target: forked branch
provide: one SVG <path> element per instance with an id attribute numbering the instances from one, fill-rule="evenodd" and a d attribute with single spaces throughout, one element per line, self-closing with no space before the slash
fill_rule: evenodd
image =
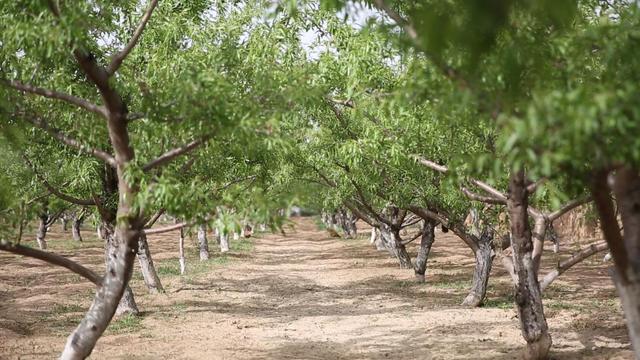
<path id="1" fill-rule="evenodd" d="M 109 76 L 113 75 L 119 68 L 124 60 L 126 58 L 136 45 L 144 30 L 152 14 L 158 3 L 158 0 L 151 0 L 149 5 L 142 17 L 137 27 L 134 32 L 132 37 L 123 49 L 117 53 L 113 56 L 109 65 L 106 70 Z"/>

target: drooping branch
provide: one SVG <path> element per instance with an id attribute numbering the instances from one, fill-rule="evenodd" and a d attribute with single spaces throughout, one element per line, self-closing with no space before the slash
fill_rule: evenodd
<path id="1" fill-rule="evenodd" d="M 65 257 L 52 253 L 4 241 L 5 240 L 0 240 L 0 250 L 41 260 L 51 264 L 63 267 L 87 279 L 97 286 L 102 286 L 102 278 L 91 270 Z"/>
<path id="2" fill-rule="evenodd" d="M 152 169 L 163 165 L 169 162 L 175 158 L 182 155 L 187 153 L 193 150 L 204 143 L 213 136 L 212 135 L 208 135 L 196 140 L 182 146 L 168 151 L 154 159 L 150 161 L 141 168 L 145 171 L 148 171 Z"/>
<path id="3" fill-rule="evenodd" d="M 608 249 L 608 244 L 604 241 L 600 241 L 602 242 L 593 243 L 574 254 L 569 258 L 559 263 L 556 268 L 544 276 L 544 277 L 540 282 L 540 286 L 542 292 L 559 276 L 565 272 L 570 268 L 575 265 L 581 262 L 591 256 L 597 253 Z"/>
<path id="4" fill-rule="evenodd" d="M 107 69 L 107 74 L 112 75 L 118 70 L 125 58 L 126 58 L 136 45 L 144 30 L 152 14 L 158 3 L 158 0 L 151 0 L 149 5 L 142 17 L 137 27 L 134 32 L 132 37 L 123 49 L 117 53 L 113 56 L 109 65 Z"/>
<path id="5" fill-rule="evenodd" d="M 25 120 L 42 129 L 64 144 L 76 148 L 85 153 L 93 156 L 105 162 L 113 167 L 116 167 L 116 160 L 112 155 L 104 151 L 90 147 L 67 135 L 57 128 L 50 126 L 47 122 L 36 117 L 24 117 Z"/>
<path id="6" fill-rule="evenodd" d="M 37 87 L 14 80 L 8 80 L 4 79 L 0 81 L 8 86 L 20 91 L 38 95 L 48 98 L 64 101 L 73 105 L 77 106 L 104 117 L 107 115 L 104 107 L 94 104 L 87 100 L 65 93 Z"/>

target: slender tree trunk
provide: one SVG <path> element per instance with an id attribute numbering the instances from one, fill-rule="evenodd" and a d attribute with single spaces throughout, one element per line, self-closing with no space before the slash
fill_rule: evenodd
<path id="1" fill-rule="evenodd" d="M 493 260 L 495 256 L 495 252 L 493 246 L 493 235 L 492 231 L 485 229 L 480 236 L 478 240 L 478 247 L 475 253 L 475 267 L 472 285 L 470 292 L 461 304 L 464 306 L 476 307 L 482 304 L 486 295 L 487 288 Z"/>
<path id="2" fill-rule="evenodd" d="M 531 230 L 529 226 L 527 209 L 528 205 L 528 195 L 526 187 L 524 171 L 520 170 L 511 175 L 509 186 L 509 194 L 507 202 L 512 236 L 513 257 L 514 269 L 519 278 L 515 288 L 515 301 L 517 308 L 523 337 L 528 342 L 523 354 L 525 359 L 547 359 L 552 342 L 549 332 L 543 309 L 541 293 L 532 256 L 533 247 Z"/>
<path id="3" fill-rule="evenodd" d="M 46 250 L 47 248 L 46 238 L 47 230 L 48 213 L 46 210 L 39 214 L 39 221 L 38 230 L 36 236 L 36 240 L 38 245 L 41 250 Z"/>
<path id="4" fill-rule="evenodd" d="M 220 249 L 221 253 L 224 253 L 229 251 L 229 237 L 227 233 L 222 229 L 220 229 L 219 231 L 220 237 L 219 235 L 220 243 Z"/>
<path id="5" fill-rule="evenodd" d="M 385 224 L 380 227 L 381 237 L 382 237 L 386 247 L 390 254 L 397 259 L 401 268 L 411 268 L 412 266 L 410 257 L 406 250 L 405 245 L 402 244 L 402 240 L 399 234 L 399 230 L 394 230 Z"/>
<path id="6" fill-rule="evenodd" d="M 84 220 L 85 214 L 85 210 L 83 209 L 79 213 L 75 213 L 72 219 L 72 237 L 74 241 L 77 241 L 82 242 L 81 229 L 82 224 Z"/>
<path id="7" fill-rule="evenodd" d="M 204 225 L 199 225 L 197 234 L 199 249 L 200 259 L 201 261 L 205 261 L 209 259 L 209 251 L 208 242 L 206 234 L 206 226 Z"/>
<path id="8" fill-rule="evenodd" d="M 67 232 L 68 230 L 68 226 L 69 220 L 67 216 L 66 215 L 62 215 L 60 218 L 62 224 L 62 228 L 63 232 Z"/>
<path id="9" fill-rule="evenodd" d="M 149 248 L 146 235 L 142 234 L 139 238 L 138 245 L 138 251 L 137 255 L 139 262 L 144 281 L 150 293 L 155 294 L 164 292 L 164 290 L 155 268 Z"/>
<path id="10" fill-rule="evenodd" d="M 185 238 L 184 233 L 184 228 L 180 228 L 179 243 L 179 256 L 180 272 L 183 276 L 186 271 L 186 263 L 184 247 L 184 242 Z"/>
<path id="11" fill-rule="evenodd" d="M 623 308 L 629 335 L 636 359 L 640 359 L 640 176 L 635 168 L 620 168 L 615 171 L 612 187 L 616 197 L 624 231 L 622 233 L 618 223 L 613 204 L 610 198 L 606 171 L 596 174 L 592 190 L 596 206 L 601 221 L 601 227 L 615 265 L 610 271 L 616 286 Z"/>
<path id="12" fill-rule="evenodd" d="M 72 224 L 72 237 L 74 241 L 77 241 L 82 242 L 81 230 L 81 226 L 82 220 L 77 219 L 73 219 Z"/>
<path id="13" fill-rule="evenodd" d="M 425 282 L 425 276 L 429 254 L 432 246 L 435 239 L 435 230 L 436 222 L 429 220 L 424 220 L 420 246 L 416 260 L 414 268 L 417 281 L 422 283 Z"/>

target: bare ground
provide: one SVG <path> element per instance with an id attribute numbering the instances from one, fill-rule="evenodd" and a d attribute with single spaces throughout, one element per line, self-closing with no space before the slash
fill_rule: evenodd
<path id="1" fill-rule="evenodd" d="M 193 242 L 188 243 L 189 263 L 185 277 L 177 274 L 177 236 L 173 233 L 150 237 L 149 242 L 167 294 L 148 295 L 139 274 L 135 275 L 131 283 L 143 316 L 139 318 L 125 317 L 114 321 L 94 350 L 92 359 L 411 359 L 516 359 L 523 344 L 511 298 L 510 282 L 497 258 L 494 265 L 486 306 L 470 310 L 459 306 L 470 283 L 474 263 L 469 251 L 452 235 L 439 233 L 430 258 L 426 284 L 414 283 L 412 270 L 398 269 L 395 261 L 370 246 L 365 238 L 350 240 L 330 238 L 326 232 L 318 230 L 311 218 L 302 218 L 286 236 L 270 234 L 235 242 L 231 254 L 224 256 L 215 253 L 208 263 L 199 263 Z M 56 358 L 68 335 L 91 302 L 94 288 L 77 276 L 31 259 L 0 253 L 0 359 Z M 554 342 L 552 359 L 633 359 L 615 290 L 599 257 L 574 267 L 545 292 L 545 308 Z M 48 236 L 50 248 L 101 272 L 103 261 L 102 243 L 87 230 L 83 244 L 74 243 L 57 226 Z M 550 252 L 546 257 L 547 270 L 558 259 Z M 415 255 L 415 244 L 409 250 Z"/>

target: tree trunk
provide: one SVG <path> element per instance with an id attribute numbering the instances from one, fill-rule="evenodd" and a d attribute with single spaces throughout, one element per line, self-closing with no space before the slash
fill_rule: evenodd
<path id="1" fill-rule="evenodd" d="M 150 293 L 155 294 L 164 292 L 164 290 L 155 268 L 149 248 L 146 236 L 147 235 L 141 234 L 138 243 L 138 251 L 137 255 L 139 262 L 144 281 Z"/>
<path id="2" fill-rule="evenodd" d="M 204 225 L 199 225 L 197 234 L 199 249 L 200 260 L 205 261 L 209 259 L 209 251 L 208 242 L 206 234 L 206 226 Z"/>
<path id="3" fill-rule="evenodd" d="M 47 227 L 48 215 L 47 211 L 43 211 L 45 212 L 40 213 L 38 217 L 39 217 L 39 223 L 38 230 L 36 236 L 36 240 L 38 245 L 41 250 L 46 250 L 47 248 L 46 237 L 47 231 Z"/>
<path id="4" fill-rule="evenodd" d="M 180 228 L 179 243 L 179 254 L 180 274 L 183 275 L 186 271 L 186 262 L 184 248 L 184 242 L 185 238 L 184 233 L 184 228 Z"/>
<path id="5" fill-rule="evenodd" d="M 229 237 L 227 233 L 222 229 L 220 229 L 219 231 L 220 237 L 219 235 L 220 243 L 220 249 L 221 253 L 224 253 L 229 251 Z"/>
<path id="6" fill-rule="evenodd" d="M 524 171 L 521 170 L 512 174 L 510 178 L 507 205 L 510 218 L 510 225 L 512 236 L 513 259 L 514 269 L 519 278 L 515 288 L 515 301 L 517 308 L 523 337 L 528 342 L 523 354 L 525 359 L 547 359 L 552 342 L 543 310 L 541 293 L 532 256 L 533 247 L 531 230 L 529 226 L 527 209 L 528 205 L 528 193 L 526 188 Z"/>
<path id="7" fill-rule="evenodd" d="M 478 240 L 478 248 L 475 252 L 475 267 L 472 285 L 470 292 L 462 303 L 463 306 L 476 307 L 482 304 L 486 295 L 487 288 L 493 260 L 495 256 L 493 245 L 493 234 L 491 230 L 485 229 L 480 236 Z"/>
<path id="8" fill-rule="evenodd" d="M 432 245 L 435 239 L 435 230 L 436 222 L 429 220 L 424 220 L 420 246 L 416 260 L 414 268 L 417 281 L 423 283 L 425 282 L 425 277 L 427 262 Z"/>
<path id="9" fill-rule="evenodd" d="M 597 176 L 593 189 L 594 198 L 601 221 L 601 226 L 615 265 L 615 269 L 610 269 L 620 297 L 625 317 L 630 339 L 636 359 L 640 359 L 640 176 L 635 168 L 619 168 L 615 173 L 612 186 L 616 197 L 624 231 L 619 228 L 613 205 L 609 197 L 606 174 L 602 173 Z"/>
<path id="10" fill-rule="evenodd" d="M 105 261 L 108 272 L 115 268 L 118 264 L 118 261 L 121 256 L 120 242 L 117 239 L 112 225 L 103 223 L 100 232 L 105 236 L 104 240 L 105 242 Z M 139 311 L 132 291 L 128 285 L 126 285 L 116 310 L 115 315 L 118 316 L 125 314 L 139 315 Z M 135 255 L 134 251 L 131 253 Z"/>
<path id="11" fill-rule="evenodd" d="M 76 214 L 72 219 L 72 237 L 74 241 L 77 241 L 82 242 L 81 230 L 81 226 L 83 222 L 84 218 L 84 212 L 80 214 Z"/>
<path id="12" fill-rule="evenodd" d="M 63 232 L 67 232 L 68 230 L 68 226 L 69 220 L 66 215 L 62 215 L 60 218 L 62 224 L 62 228 Z"/>
<path id="13" fill-rule="evenodd" d="M 380 227 L 381 238 L 383 239 L 385 246 L 391 255 L 397 259 L 401 268 L 406 268 L 408 269 L 412 267 L 411 260 L 409 255 L 406 250 L 405 245 L 402 244 L 402 240 L 399 234 L 399 230 L 394 230 L 385 224 Z"/>

